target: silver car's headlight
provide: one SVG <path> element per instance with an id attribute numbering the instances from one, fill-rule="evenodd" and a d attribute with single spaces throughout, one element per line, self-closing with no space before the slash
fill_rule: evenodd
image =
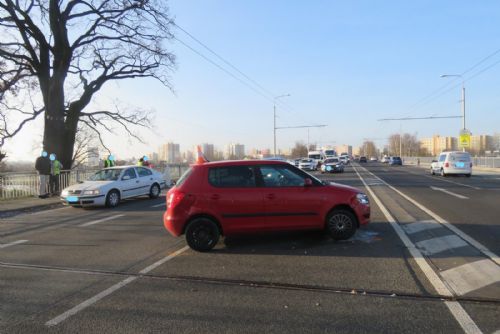
<path id="1" fill-rule="evenodd" d="M 69 190 L 64 190 L 61 192 L 61 196 L 67 196 L 69 192 L 67 191 Z"/>
<path id="2" fill-rule="evenodd" d="M 363 193 L 359 193 L 356 196 L 356 200 L 357 198 L 358 202 L 364 205 L 369 205 L 369 199 L 367 195 Z"/>
<path id="3" fill-rule="evenodd" d="M 87 190 L 83 191 L 82 195 L 96 195 L 100 194 L 100 192 L 97 188 L 96 190 Z"/>

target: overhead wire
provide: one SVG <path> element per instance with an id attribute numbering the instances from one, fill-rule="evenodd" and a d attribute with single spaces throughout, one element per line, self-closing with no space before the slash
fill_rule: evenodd
<path id="1" fill-rule="evenodd" d="M 500 48 L 484 57 L 479 61 L 469 68 L 460 74 L 463 78 L 456 77 L 446 83 L 436 90 L 427 95 L 419 100 L 408 109 L 408 113 L 405 114 L 405 116 L 412 114 L 414 110 L 419 109 L 427 105 L 442 96 L 448 93 L 462 85 L 462 81 L 465 82 L 469 81 L 490 69 L 500 63 L 500 60 L 499 60 L 468 77 L 464 78 L 465 74 L 469 73 L 496 55 L 500 53 Z"/>
<path id="2" fill-rule="evenodd" d="M 275 98 L 276 94 L 268 89 L 245 73 L 236 66 L 222 56 L 211 48 L 209 46 L 177 23 L 172 22 L 172 24 L 205 49 L 226 65 L 243 77 L 246 81 L 239 77 L 211 59 L 184 41 L 175 36 L 173 38 L 200 56 L 207 61 L 249 88 L 267 100 L 281 106 L 280 107 L 285 111 L 292 115 L 294 115 L 304 121 L 298 113 L 294 112 L 294 108 L 281 100 L 276 100 Z"/>

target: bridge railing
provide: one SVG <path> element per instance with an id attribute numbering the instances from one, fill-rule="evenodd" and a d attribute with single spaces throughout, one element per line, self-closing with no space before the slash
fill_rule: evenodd
<path id="1" fill-rule="evenodd" d="M 39 175 L 35 172 L 10 172 L 8 173 L 0 173 L 0 200 L 11 199 L 33 196 L 37 196 L 39 189 Z M 59 182 L 61 190 L 69 186 L 88 179 L 96 172 L 100 169 L 98 168 L 90 168 L 86 169 L 63 170 L 59 176 Z M 163 174 L 165 180 L 177 180 L 184 172 L 188 168 L 188 164 L 170 164 L 154 168 L 158 171 Z"/>
<path id="2" fill-rule="evenodd" d="M 500 157 L 472 157 L 473 166 L 479 167 L 490 168 L 500 168 Z M 403 157 L 404 163 L 413 164 L 417 164 L 417 159 L 419 159 L 421 165 L 429 165 L 437 157 Z"/>

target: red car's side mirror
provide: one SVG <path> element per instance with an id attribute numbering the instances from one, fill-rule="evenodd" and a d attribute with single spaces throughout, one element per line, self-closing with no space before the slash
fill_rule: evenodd
<path id="1" fill-rule="evenodd" d="M 304 181 L 304 186 L 307 187 L 312 186 L 313 184 L 312 180 L 310 178 L 306 178 Z"/>

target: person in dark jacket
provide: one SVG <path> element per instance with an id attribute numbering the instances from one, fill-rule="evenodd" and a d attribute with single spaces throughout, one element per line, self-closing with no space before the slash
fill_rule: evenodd
<path id="1" fill-rule="evenodd" d="M 46 151 L 43 151 L 40 157 L 36 158 L 35 167 L 39 175 L 39 182 L 40 180 L 39 189 L 39 198 L 48 198 L 48 188 L 49 180 L 51 172 L 51 164 L 50 160 Z"/>

